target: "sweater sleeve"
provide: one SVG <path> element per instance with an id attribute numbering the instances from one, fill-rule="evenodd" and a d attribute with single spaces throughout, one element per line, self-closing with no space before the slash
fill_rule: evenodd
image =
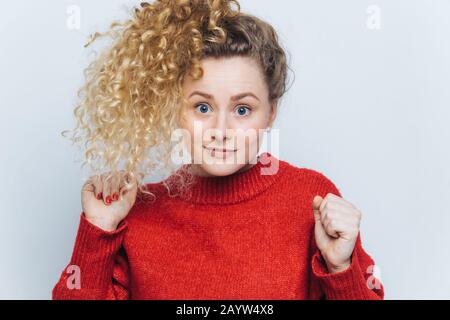
<path id="1" fill-rule="evenodd" d="M 127 256 L 122 244 L 125 232 L 127 228 L 127 221 L 123 220 L 119 225 L 117 229 L 113 231 L 107 231 L 100 228 L 89 222 L 82 211 L 79 226 L 70 262 L 61 274 L 59 279 L 52 291 L 52 299 L 57 300 L 63 300 L 67 299 L 74 300 L 122 300 L 129 299 L 129 268 Z"/>
<path id="2" fill-rule="evenodd" d="M 382 300 L 384 297 L 384 289 L 381 283 L 373 274 L 375 264 L 373 260 L 364 250 L 361 245 L 360 234 L 358 234 L 358 239 L 352 254 L 350 266 L 345 270 L 333 274 L 329 273 L 325 262 L 319 250 L 315 248 L 311 263 L 313 277 L 315 277 L 325 296 L 324 298 L 330 300 Z"/>
<path id="3" fill-rule="evenodd" d="M 352 253 L 350 266 L 346 269 L 340 272 L 334 273 L 329 273 L 326 263 L 319 250 L 315 242 L 314 235 L 313 240 L 311 264 L 312 276 L 310 289 L 315 296 L 330 300 L 380 300 L 384 299 L 384 287 L 378 278 L 373 274 L 375 266 L 375 262 L 362 247 L 361 236 L 359 232 L 357 238 L 354 249 Z M 332 193 L 340 197 L 343 197 L 336 186 L 327 178 L 322 176 L 318 194 L 325 198 L 327 193 Z"/>

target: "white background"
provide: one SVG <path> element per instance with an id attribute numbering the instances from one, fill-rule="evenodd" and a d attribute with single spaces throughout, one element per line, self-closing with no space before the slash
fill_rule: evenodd
<path id="1" fill-rule="evenodd" d="M 449 213 L 450 173 L 449 130 L 450 110 L 450 0 L 335 1 L 331 0 L 299 1 L 241 0 L 242 10 L 257 15 L 273 24 L 290 56 L 290 64 L 295 73 L 295 80 L 284 100 L 275 127 L 279 129 L 281 142 L 279 157 L 298 166 L 312 168 L 325 174 L 336 184 L 345 198 L 357 206 L 364 213 L 361 228 L 363 246 L 379 265 L 386 299 L 450 299 L 450 218 Z M 49 299 L 53 287 L 70 258 L 79 221 L 82 174 L 76 148 L 59 135 L 62 130 L 73 128 L 74 122 L 72 111 L 91 49 L 82 48 L 91 33 L 106 30 L 112 20 L 126 18 L 128 9 L 139 1 L 109 0 L 84 1 L 42 0 L 2 1 L 0 13 L 0 135 L 1 217 L 0 299 Z M 71 4 L 80 8 L 80 28 L 72 30 L 67 24 Z M 375 21 L 372 9 L 378 11 L 380 20 Z"/>

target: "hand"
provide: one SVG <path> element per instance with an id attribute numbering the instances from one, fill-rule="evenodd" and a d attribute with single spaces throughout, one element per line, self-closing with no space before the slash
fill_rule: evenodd
<path id="1" fill-rule="evenodd" d="M 119 173 L 108 178 L 109 173 L 91 176 L 82 187 L 81 194 L 82 209 L 86 217 L 90 222 L 104 230 L 109 231 L 116 230 L 118 225 L 127 215 L 135 202 L 137 193 L 137 184 L 135 179 L 130 180 L 130 176 L 121 170 Z M 129 183 L 128 189 L 126 183 Z"/>
<path id="2" fill-rule="evenodd" d="M 321 196 L 316 195 L 313 200 L 313 209 L 315 221 L 315 239 L 322 256 L 326 262 L 329 272 L 332 273 L 343 271 L 349 267 L 351 263 L 351 256 L 354 249 L 359 231 L 361 216 L 361 212 L 350 203 L 344 199 L 329 192 L 323 199 Z"/>

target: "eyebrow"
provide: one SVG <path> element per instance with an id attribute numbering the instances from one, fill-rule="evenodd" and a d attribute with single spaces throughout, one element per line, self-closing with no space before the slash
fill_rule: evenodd
<path id="1" fill-rule="evenodd" d="M 247 96 L 251 96 L 260 101 L 260 100 L 256 95 L 251 92 L 245 92 L 238 94 L 231 97 L 231 100 L 234 101 L 239 100 Z M 213 99 L 214 97 L 211 95 L 204 92 L 198 91 L 193 91 L 189 96 L 189 98 L 194 95 L 199 95 L 209 99 Z"/>

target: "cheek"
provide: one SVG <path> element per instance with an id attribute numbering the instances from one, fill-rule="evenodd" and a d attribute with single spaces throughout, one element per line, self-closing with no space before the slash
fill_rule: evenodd
<path id="1" fill-rule="evenodd" d="M 250 127 L 243 130 L 237 130 L 235 136 L 235 143 L 240 153 L 244 153 L 251 156 L 258 152 L 262 139 L 264 132 L 261 128 Z"/>
<path id="2" fill-rule="evenodd" d="M 265 128 L 266 130 L 266 122 L 267 124 L 265 117 L 261 116 L 250 119 L 248 119 L 250 120 L 243 123 L 243 129 L 245 130 L 247 137 L 247 144 L 250 145 L 258 145 L 261 143 L 264 133 Z"/>
<path id="3" fill-rule="evenodd" d="M 187 151 L 192 154 L 194 147 L 195 147 L 194 142 L 194 123 L 188 116 L 184 116 L 179 122 L 180 128 L 182 131 L 183 136 L 182 137 L 182 144 Z"/>
<path id="4" fill-rule="evenodd" d="M 194 144 L 194 136 L 196 132 L 198 135 L 198 130 L 199 126 L 204 128 L 204 124 L 193 116 L 191 113 L 187 112 L 185 113 L 184 113 L 180 122 L 180 127 L 185 131 L 186 131 L 189 136 L 189 141 L 190 139 L 191 144 Z"/>

